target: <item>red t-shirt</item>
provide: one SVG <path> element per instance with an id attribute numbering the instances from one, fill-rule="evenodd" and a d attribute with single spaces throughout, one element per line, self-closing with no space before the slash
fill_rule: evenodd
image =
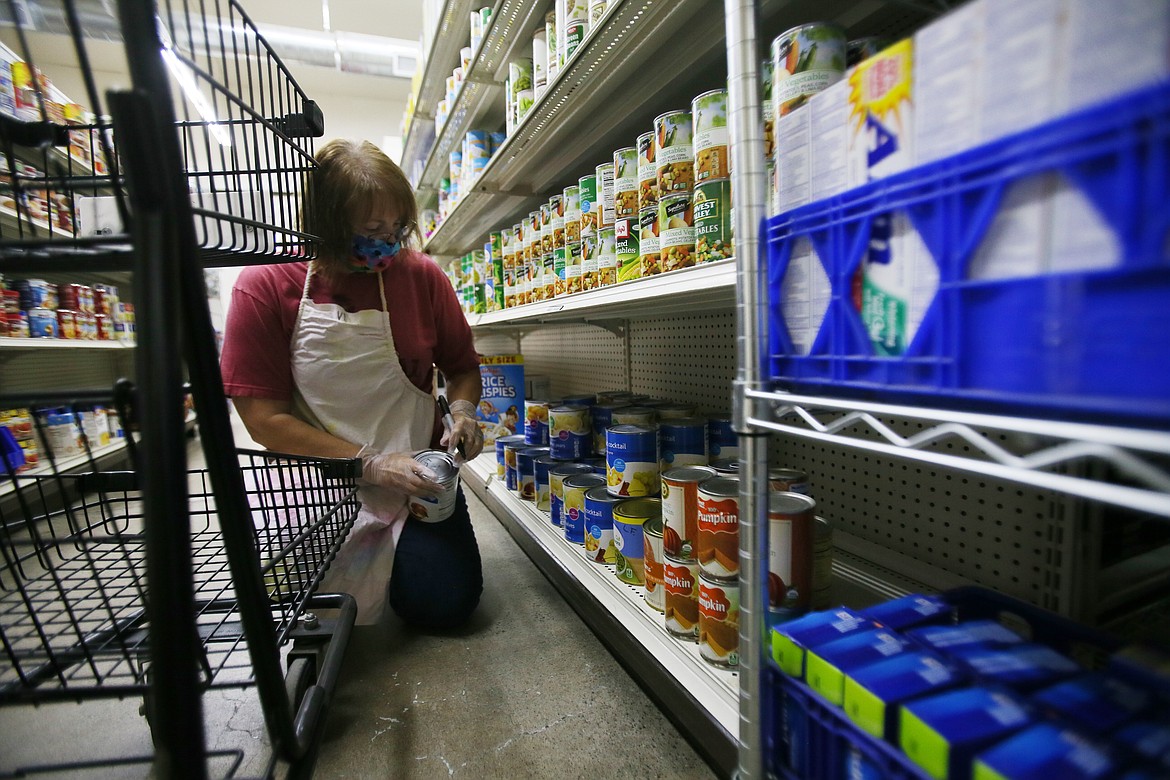
<path id="1" fill-rule="evenodd" d="M 308 264 L 302 263 L 250 266 L 241 272 L 234 287 L 226 323 L 220 366 L 227 395 L 292 400 L 293 382 L 290 358 L 292 337 Z M 404 248 L 382 273 L 395 348 L 401 365 L 411 382 L 425 392 L 433 392 L 433 367 L 450 376 L 479 369 L 471 332 L 454 291 L 443 271 L 428 256 Z M 333 303 L 350 312 L 382 308 L 375 274 L 349 274 L 332 288 L 318 275 L 313 275 L 309 295 L 316 304 Z M 371 366 L 371 387 L 376 386 L 376 368 Z M 361 392 L 361 388 L 338 389 L 342 392 Z"/>

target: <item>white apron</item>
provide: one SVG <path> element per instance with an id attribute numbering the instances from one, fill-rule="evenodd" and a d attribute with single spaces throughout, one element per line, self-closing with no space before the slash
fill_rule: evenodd
<path id="1" fill-rule="evenodd" d="M 430 446 L 436 399 L 412 384 L 400 365 L 395 348 L 381 273 L 377 274 L 382 310 L 346 311 L 336 304 L 315 304 L 308 295 L 314 267 L 310 263 L 292 335 L 291 363 L 294 386 L 293 413 L 300 419 L 339 438 L 380 453 L 416 451 Z M 322 583 L 321 591 L 352 593 L 358 604 L 357 623 L 365 624 L 377 622 L 383 610 L 397 542 L 407 517 L 406 496 L 396 490 L 365 484 L 358 489 L 362 507 L 350 533 Z"/>

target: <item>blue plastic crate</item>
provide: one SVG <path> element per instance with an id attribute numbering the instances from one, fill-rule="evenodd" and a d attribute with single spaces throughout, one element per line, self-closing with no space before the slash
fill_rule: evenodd
<path id="1" fill-rule="evenodd" d="M 929 776 L 907 758 L 898 747 L 859 730 L 840 708 L 832 704 L 800 680 L 787 676 L 769 659 L 765 673 L 764 738 L 768 774 L 788 780 L 856 780 L 860 778 L 887 778 L 891 780 L 929 780 Z M 983 619 L 999 620 L 1028 640 L 1049 646 L 1076 660 L 1086 670 L 1104 669 L 1111 654 L 1121 646 L 1113 638 L 1031 605 L 984 588 L 965 586 L 940 595 L 954 609 L 956 622 Z"/>
<path id="2" fill-rule="evenodd" d="M 765 223 L 771 333 L 767 359 L 771 378 L 778 389 L 966 409 L 1170 427 L 1170 85 L 1162 84 L 775 217 Z M 1090 201 L 1118 250 L 1118 264 L 1110 268 L 991 279 L 970 277 L 971 264 L 1010 188 L 1041 176 L 1058 177 Z M 901 355 L 877 355 L 852 298 L 853 279 L 866 254 L 873 224 L 894 214 L 906 215 L 938 267 L 939 285 L 914 336 Z M 796 355 L 781 309 L 782 284 L 796 240 L 807 239 L 826 270 L 832 295 L 808 355 Z"/>

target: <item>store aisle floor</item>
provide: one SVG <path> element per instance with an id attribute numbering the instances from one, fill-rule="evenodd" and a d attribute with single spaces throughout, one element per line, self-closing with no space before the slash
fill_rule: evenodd
<path id="1" fill-rule="evenodd" d="M 318 765 L 319 777 L 471 778 L 642 777 L 707 778 L 713 773 L 521 551 L 501 525 L 474 495 L 467 496 L 484 563 L 485 589 L 479 610 L 466 630 L 442 636 L 411 631 L 392 618 L 379 626 L 361 627 L 355 632 L 331 711 Z"/>

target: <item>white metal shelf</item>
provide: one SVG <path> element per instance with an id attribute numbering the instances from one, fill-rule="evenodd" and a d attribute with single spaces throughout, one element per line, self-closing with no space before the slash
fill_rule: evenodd
<path id="1" fill-rule="evenodd" d="M 72 339 L 32 338 L 0 338 L 0 351 L 24 351 L 50 349 L 87 350 L 128 350 L 136 348 L 136 344 L 113 340 L 104 341 Z"/>
<path id="2" fill-rule="evenodd" d="M 102 461 L 120 453 L 127 447 L 125 438 L 120 438 L 105 446 L 94 448 L 92 452 L 92 460 L 97 461 Z M 81 454 L 58 459 L 56 465 L 56 473 L 64 473 L 78 469 L 89 464 L 91 455 Z M 42 464 L 18 475 L 18 480 L 38 476 L 51 476 L 54 472 L 53 468 L 46 458 Z M 10 480 L 4 479 L 0 486 L 0 497 L 6 496 L 15 492 L 15 487 Z"/>
<path id="3" fill-rule="evenodd" d="M 662 614 L 646 605 L 641 588 L 627 585 L 616 579 L 613 567 L 592 563 L 584 557 L 582 549 L 566 541 L 561 531 L 530 502 L 523 501 L 495 478 L 497 466 L 493 449 L 464 465 L 461 472 L 466 484 L 498 513 L 502 513 L 534 543 L 525 549 L 532 556 L 534 548 L 587 590 L 593 601 L 615 619 L 629 638 L 642 647 L 648 657 L 661 666 L 702 712 L 692 714 L 711 719 L 734 745 L 739 727 L 739 685 L 737 673 L 717 668 L 701 659 L 697 644 L 678 641 L 666 631 Z M 686 719 L 687 713 L 673 712 L 674 716 Z"/>
<path id="4" fill-rule="evenodd" d="M 438 24 L 431 48 L 425 55 L 422 78 L 415 103 L 414 115 L 407 129 L 407 135 L 404 141 L 404 164 L 422 157 L 422 150 L 418 149 L 420 135 L 425 134 L 424 126 L 433 121 L 433 117 L 439 101 L 445 93 L 446 78 L 459 62 L 459 51 L 470 43 L 470 13 L 473 5 L 472 0 L 446 0 Z M 409 152 L 416 153 L 417 157 L 410 156 Z"/>
<path id="5" fill-rule="evenodd" d="M 649 317 L 673 313 L 726 310 L 734 304 L 736 279 L 735 260 L 732 258 L 608 286 L 547 301 L 533 303 L 485 314 L 469 315 L 469 325 L 486 330 L 547 323 L 586 322 Z"/>
<path id="6" fill-rule="evenodd" d="M 1170 518 L 1170 471 L 1166 470 L 1170 451 L 1170 432 L 922 408 L 752 390 L 746 391 L 750 411 L 745 422 L 752 428 L 773 431 L 1026 484 L 1056 492 Z M 907 438 L 890 427 L 896 420 L 928 421 L 934 424 Z M 1117 472 L 1117 481 L 1105 481 L 1091 469 L 1074 467 L 1086 463 L 1102 464 Z M 1012 450 L 1006 449 L 996 433 L 1015 433 Z M 859 427 L 879 435 L 865 438 L 843 434 Z M 959 447 L 939 448 L 948 441 L 958 441 Z"/>
<path id="7" fill-rule="evenodd" d="M 428 241 L 424 251 L 434 256 L 455 257 L 481 244 L 485 234 L 511 221 L 611 156 L 614 149 L 633 144 L 638 134 L 651 128 L 653 118 L 660 112 L 688 105 L 694 94 L 724 85 L 726 68 L 721 0 L 619 0 L 589 32 L 569 62 L 553 76 L 545 92 L 489 162 L 470 193 L 466 193 Z M 814 19 L 840 22 L 856 35 L 904 33 L 929 13 L 918 4 L 874 3 L 860 9 L 852 0 L 764 0 L 759 11 L 775 32 Z M 537 4 L 514 0 L 504 0 L 500 15 L 504 19 L 525 5 L 529 17 L 496 34 L 508 56 L 527 42 L 535 23 Z M 502 57 L 496 81 L 508 62 Z"/>

